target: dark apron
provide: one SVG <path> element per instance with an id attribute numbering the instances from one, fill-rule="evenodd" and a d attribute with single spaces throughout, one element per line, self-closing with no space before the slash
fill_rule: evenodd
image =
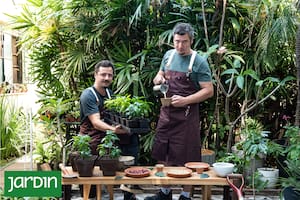
<path id="1" fill-rule="evenodd" d="M 88 118 L 88 116 L 82 123 L 80 126 L 80 133 L 82 134 L 86 134 L 90 136 L 91 138 L 90 144 L 91 152 L 93 155 L 97 155 L 99 154 L 97 150 L 97 145 L 101 143 L 102 138 L 104 138 L 106 134 L 105 132 L 95 129 Z M 100 116 L 102 116 L 101 114 Z"/>
<path id="2" fill-rule="evenodd" d="M 161 107 L 160 112 L 160 117 L 157 125 L 152 154 L 152 157 L 158 161 L 164 161 L 171 165 L 183 165 L 187 162 L 197 161 L 201 161 L 201 156 L 200 151 L 201 147 L 199 119 L 199 103 L 193 104 L 183 107 L 175 107 L 171 106 L 167 107 Z M 169 98 L 173 95 L 187 96 L 195 93 L 198 91 L 192 81 L 188 78 L 186 73 L 168 70 L 166 73 L 166 79 L 168 79 L 169 87 L 167 95 Z"/>

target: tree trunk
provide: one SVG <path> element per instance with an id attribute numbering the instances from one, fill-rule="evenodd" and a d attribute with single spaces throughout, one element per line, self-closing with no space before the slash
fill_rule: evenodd
<path id="1" fill-rule="evenodd" d="M 297 92 L 298 90 L 297 98 L 296 111 L 295 122 L 295 126 L 300 126 L 300 25 L 298 25 L 298 28 L 296 38 L 296 58 L 297 76 Z"/>

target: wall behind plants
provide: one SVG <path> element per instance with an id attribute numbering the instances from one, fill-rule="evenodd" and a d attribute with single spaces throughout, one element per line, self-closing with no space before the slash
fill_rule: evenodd
<path id="1" fill-rule="evenodd" d="M 31 72 L 40 92 L 43 96 L 67 99 L 79 96 L 82 90 L 93 83 L 92 71 L 95 63 L 102 59 L 109 59 L 113 61 L 116 67 L 116 74 L 113 88 L 116 93 L 144 96 L 149 100 L 155 102 L 152 113 L 158 113 L 159 105 L 158 99 L 152 92 L 152 80 L 158 70 L 161 59 L 165 51 L 172 47 L 172 28 L 178 22 L 188 22 L 192 24 L 197 33 L 192 47 L 208 58 L 214 77 L 215 89 L 216 93 L 214 98 L 202 103 L 202 132 L 207 134 L 209 148 L 223 150 L 231 145 L 227 141 L 234 138 L 235 130 L 239 128 L 245 114 L 261 119 L 269 130 L 275 130 L 270 137 L 276 137 L 276 133 L 282 126 L 282 115 L 289 114 L 293 119 L 296 99 L 296 82 L 291 79 L 284 79 L 289 76 L 295 76 L 295 65 L 294 52 L 296 23 L 298 19 L 298 14 L 293 1 L 238 1 L 240 0 L 226 1 L 181 1 L 177 0 L 165 1 L 120 0 L 116 1 L 82 0 L 61 1 L 57 0 L 48 1 L 34 0 L 33 8 L 24 9 L 22 15 L 12 17 L 14 29 L 22 31 L 20 43 L 23 47 L 31 50 Z M 155 126 L 158 115 L 154 114 L 151 118 Z M 226 46 L 226 51 L 222 52 L 218 51 L 220 46 Z"/>

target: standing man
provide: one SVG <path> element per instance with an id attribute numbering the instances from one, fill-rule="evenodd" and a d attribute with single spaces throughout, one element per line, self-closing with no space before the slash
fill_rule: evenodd
<path id="1" fill-rule="evenodd" d="M 102 139 L 105 135 L 107 130 L 111 130 L 118 135 L 122 137 L 119 138 L 129 137 L 130 138 L 125 140 L 131 142 L 124 143 L 121 138 L 119 145 L 123 155 L 129 155 L 135 157 L 135 162 L 137 162 L 139 150 L 139 143 L 137 134 L 132 134 L 131 136 L 127 135 L 127 130 L 123 129 L 121 125 L 114 126 L 107 123 L 103 120 L 104 101 L 112 96 L 112 91 L 108 88 L 111 84 L 113 80 L 114 72 L 114 66 L 109 60 L 103 60 L 95 65 L 94 74 L 95 81 L 93 86 L 88 88 L 83 91 L 80 97 L 80 116 L 81 120 L 80 131 L 81 134 L 88 134 L 91 138 L 90 147 L 93 155 L 99 155 L 97 149 L 98 144 L 100 144 Z M 124 200 L 131 200 L 135 199 L 135 195 L 129 192 L 124 192 Z"/>
<path id="2" fill-rule="evenodd" d="M 171 97 L 171 105 L 167 106 L 161 107 L 159 120 L 157 125 L 155 138 L 153 146 L 152 157 L 160 163 L 170 166 L 183 166 L 186 162 L 201 161 L 201 157 L 200 152 L 201 148 L 199 118 L 199 103 L 204 101 L 213 96 L 214 91 L 211 76 L 211 72 L 207 61 L 197 53 L 191 49 L 194 37 L 194 31 L 191 25 L 187 23 L 178 23 L 173 30 L 173 41 L 175 49 L 170 50 L 166 52 L 161 63 L 160 69 L 152 82 L 156 85 L 164 83 L 170 85 L 166 96 Z M 146 197 L 146 200 L 162 200 L 160 199 L 172 200 L 172 192 L 170 188 L 165 186 L 154 196 Z M 193 186 L 185 186 L 180 196 L 180 200 L 190 199 L 190 192 Z"/>

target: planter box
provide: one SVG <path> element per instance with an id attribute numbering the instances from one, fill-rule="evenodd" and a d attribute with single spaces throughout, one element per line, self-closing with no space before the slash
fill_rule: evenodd
<path id="1" fill-rule="evenodd" d="M 144 118 L 130 119 L 123 117 L 119 114 L 108 111 L 106 111 L 104 115 L 104 119 L 107 123 L 114 124 L 120 124 L 131 132 L 137 133 L 141 130 L 142 134 L 143 133 L 147 132 L 150 128 L 150 121 L 148 118 Z"/>
<path id="2" fill-rule="evenodd" d="M 149 128 L 150 126 L 150 120 L 146 118 L 142 118 L 144 119 L 139 119 L 139 127 L 142 128 Z"/>
<path id="3" fill-rule="evenodd" d="M 134 119 L 130 119 L 124 118 L 122 120 L 122 124 L 127 127 L 130 128 L 138 128 L 139 126 L 139 120 Z"/>

